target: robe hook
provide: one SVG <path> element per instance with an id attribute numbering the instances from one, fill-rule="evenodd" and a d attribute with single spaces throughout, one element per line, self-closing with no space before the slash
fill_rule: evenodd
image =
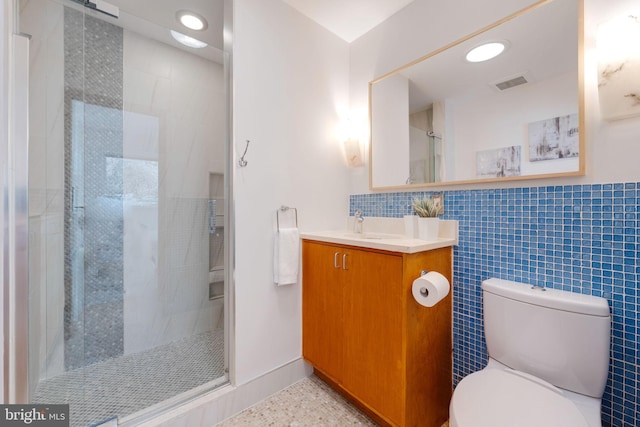
<path id="1" fill-rule="evenodd" d="M 246 167 L 248 163 L 245 159 L 245 154 L 246 156 L 248 148 L 250 141 L 251 140 L 246 140 L 246 144 L 245 149 L 238 163 L 240 167 Z"/>

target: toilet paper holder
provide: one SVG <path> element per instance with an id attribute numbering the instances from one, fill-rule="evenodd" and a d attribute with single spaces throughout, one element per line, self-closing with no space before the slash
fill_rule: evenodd
<path id="1" fill-rule="evenodd" d="M 420 294 L 426 297 L 429 293 L 428 289 L 425 287 L 421 287 L 420 290 Z M 427 274 L 429 272 L 426 270 L 422 270 L 421 272 L 421 276 L 423 276 Z"/>
<path id="2" fill-rule="evenodd" d="M 413 282 L 411 288 L 414 299 L 417 303 L 425 307 L 432 307 L 436 304 L 444 299 L 450 292 L 450 283 L 447 277 L 436 271 L 429 271 L 425 269 L 421 271 L 420 277 L 416 278 Z"/>

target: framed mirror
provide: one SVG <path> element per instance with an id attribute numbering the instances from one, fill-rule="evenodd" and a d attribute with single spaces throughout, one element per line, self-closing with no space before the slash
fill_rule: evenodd
<path id="1" fill-rule="evenodd" d="M 369 83 L 369 99 L 371 135 L 370 160 L 370 189 L 375 190 L 414 188 L 459 184 L 582 175 L 585 171 L 583 82 L 582 77 L 582 0 L 544 0 L 420 58 Z M 472 63 L 465 57 L 472 49 L 487 43 L 503 44 L 503 52 L 492 59 Z"/>

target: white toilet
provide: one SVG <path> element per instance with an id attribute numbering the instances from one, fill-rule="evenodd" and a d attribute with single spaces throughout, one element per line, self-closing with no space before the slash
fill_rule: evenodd
<path id="1" fill-rule="evenodd" d="M 534 286 L 498 279 L 487 279 L 483 283 L 484 328 L 489 358 L 487 367 L 464 378 L 455 389 L 450 406 L 450 427 L 579 427 L 601 427 L 601 401 L 608 375 L 610 337 L 610 315 L 607 301 L 602 298 Z"/>

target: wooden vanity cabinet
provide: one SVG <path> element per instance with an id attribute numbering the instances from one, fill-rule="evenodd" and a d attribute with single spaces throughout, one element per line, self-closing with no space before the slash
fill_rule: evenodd
<path id="1" fill-rule="evenodd" d="M 439 426 L 448 419 L 448 406 L 452 391 L 451 295 L 432 308 L 423 307 L 414 300 L 411 291 L 412 282 L 424 269 L 439 271 L 451 281 L 451 247 L 413 254 L 383 251 L 307 240 L 303 240 L 303 357 L 312 365 L 317 374 L 381 424 L 403 426 Z"/>

